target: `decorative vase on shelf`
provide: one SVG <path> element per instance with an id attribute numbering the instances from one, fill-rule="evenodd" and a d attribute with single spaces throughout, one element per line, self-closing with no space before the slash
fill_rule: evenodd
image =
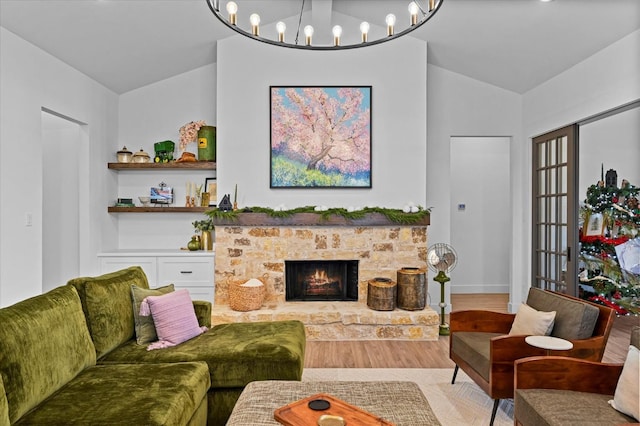
<path id="1" fill-rule="evenodd" d="M 187 245 L 188 250 L 192 251 L 196 251 L 200 249 L 201 242 L 199 236 L 195 235 L 191 237 L 191 239 Z"/>
<path id="2" fill-rule="evenodd" d="M 216 161 L 216 126 L 202 126 L 198 131 L 198 161 Z"/>
<path id="3" fill-rule="evenodd" d="M 213 249 L 213 240 L 212 236 L 211 231 L 202 231 L 201 239 L 200 244 L 202 250 L 212 251 Z"/>

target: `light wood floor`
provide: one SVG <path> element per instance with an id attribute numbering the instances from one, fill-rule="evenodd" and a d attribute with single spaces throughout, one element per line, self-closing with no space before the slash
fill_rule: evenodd
<path id="1" fill-rule="evenodd" d="M 310 368 L 453 368 L 454 364 L 449 360 L 448 353 L 449 338 L 441 335 L 437 341 L 422 342 L 400 341 L 308 341 L 305 360 L 305 367 Z M 625 316 L 616 318 L 605 352 L 602 362 L 623 363 L 627 353 L 630 337 L 630 331 L 633 325 L 640 325 L 640 317 Z M 452 310 L 477 309 L 484 309 L 507 313 L 508 294 L 461 295 L 451 295 Z"/>

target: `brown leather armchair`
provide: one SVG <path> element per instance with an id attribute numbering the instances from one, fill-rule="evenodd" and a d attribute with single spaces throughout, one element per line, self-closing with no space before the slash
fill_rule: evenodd
<path id="1" fill-rule="evenodd" d="M 533 347 L 525 342 L 526 335 L 508 335 L 516 315 L 481 310 L 453 311 L 450 316 L 450 359 L 456 363 L 452 380 L 454 385 L 459 367 L 494 400 L 490 425 L 493 425 L 500 399 L 514 398 L 514 361 L 522 358 L 546 355 L 545 349 Z M 539 289 L 530 288 L 526 304 L 539 311 L 556 311 L 555 323 L 551 335 L 569 340 L 573 343 L 573 349 L 564 351 L 554 351 L 553 355 L 601 361 L 615 315 L 612 309 L 567 295 Z"/>
<path id="2" fill-rule="evenodd" d="M 598 424 L 605 425 L 638 424 L 633 418 L 617 411 L 606 402 L 613 398 L 623 366 L 623 364 L 608 364 L 564 357 L 550 356 L 548 357 L 533 357 L 517 360 L 515 364 L 515 406 L 514 419 L 516 425 L 534 426 L 564 419 L 570 419 L 573 424 Z M 640 349 L 640 325 L 632 330 L 630 344 Z"/>

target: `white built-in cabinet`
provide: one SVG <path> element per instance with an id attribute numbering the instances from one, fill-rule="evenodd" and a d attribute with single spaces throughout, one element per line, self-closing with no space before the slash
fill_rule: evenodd
<path id="1" fill-rule="evenodd" d="M 116 220 L 125 221 L 129 218 L 141 218 L 139 214 L 129 215 L 133 213 L 147 214 L 154 213 L 169 215 L 177 213 L 182 217 L 189 213 L 204 213 L 210 207 L 184 207 L 185 198 L 184 185 L 185 181 L 205 182 L 205 178 L 215 177 L 216 163 L 200 161 L 181 163 L 108 163 L 108 169 L 118 173 L 118 194 L 113 197 L 131 197 L 137 207 L 108 207 L 108 212 L 114 214 Z M 140 266 L 144 270 L 151 288 L 172 284 L 178 289 L 187 289 L 192 299 L 214 302 L 215 287 L 214 276 L 214 251 L 188 251 L 176 249 L 121 248 L 102 252 L 98 256 L 102 273 L 109 273 L 131 266 Z M 158 247 L 177 245 L 172 239 L 165 246 L 162 229 L 173 224 L 163 219 L 156 219 L 158 215 L 154 215 L 153 220 L 148 221 L 156 227 L 150 231 L 137 219 L 128 227 L 135 230 L 130 233 L 140 240 L 147 240 L 144 245 L 148 247 L 154 243 Z M 137 197 L 141 195 L 149 195 L 149 187 L 158 185 L 161 180 L 176 188 L 174 195 L 176 199 L 172 205 L 162 205 L 140 206 Z M 184 244 L 189 240 L 186 234 Z M 124 246 L 131 245 L 131 240 Z"/>
<path id="2" fill-rule="evenodd" d="M 199 251 L 193 252 L 173 250 L 116 250 L 97 254 L 100 260 L 101 273 L 107 273 L 133 266 L 141 266 L 148 279 L 150 287 L 154 288 L 174 283 L 175 289 L 188 289 L 192 300 L 204 300 L 214 303 L 215 286 L 214 277 L 214 251 Z"/>

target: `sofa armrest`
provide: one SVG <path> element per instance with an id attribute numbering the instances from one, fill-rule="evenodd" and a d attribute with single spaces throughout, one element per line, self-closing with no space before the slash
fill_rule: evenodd
<path id="1" fill-rule="evenodd" d="M 207 301 L 194 300 L 193 304 L 197 319 L 200 326 L 205 326 L 209 328 L 211 327 L 212 303 Z"/>
<path id="2" fill-rule="evenodd" d="M 515 363 L 514 385 L 516 389 L 553 389 L 595 393 L 607 395 L 614 395 L 619 377 L 622 371 L 623 364 L 606 364 L 578 359 L 559 356 L 543 356 L 519 359 Z"/>
<path id="3" fill-rule="evenodd" d="M 560 351 L 553 353 L 556 355 L 571 357 L 597 362 L 601 361 L 604 354 L 607 339 L 603 336 L 596 336 L 591 338 L 576 340 L 570 340 L 573 344 L 573 349 L 566 351 Z"/>
<path id="4" fill-rule="evenodd" d="M 457 311 L 451 312 L 449 324 L 451 332 L 461 331 L 478 332 L 503 333 L 507 334 L 510 330 L 516 314 L 511 314 L 479 310 L 466 310 L 464 311 Z"/>

